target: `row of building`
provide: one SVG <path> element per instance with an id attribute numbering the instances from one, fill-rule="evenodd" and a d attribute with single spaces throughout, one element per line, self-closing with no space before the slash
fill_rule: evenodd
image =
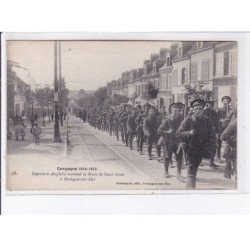
<path id="1" fill-rule="evenodd" d="M 204 91 L 206 100 L 215 100 L 217 107 L 221 107 L 221 97 L 228 94 L 232 99 L 233 105 L 237 98 L 237 42 L 231 41 L 223 41 L 218 42 L 212 41 L 183 41 L 173 43 L 170 48 L 162 48 L 158 54 L 151 54 L 150 58 L 143 63 L 143 67 L 137 69 L 133 69 L 122 73 L 121 79 L 107 83 L 108 94 L 111 96 L 115 94 L 126 96 L 129 98 L 130 103 L 135 104 L 137 101 L 143 105 L 146 101 L 143 97 L 146 84 L 150 83 L 154 85 L 159 91 L 157 98 L 153 101 L 155 105 L 159 107 L 163 106 L 168 107 L 170 103 L 179 101 L 185 103 L 187 99 L 186 94 L 187 93 L 186 86 L 198 87 Z"/>
<path id="2" fill-rule="evenodd" d="M 24 116 L 28 115 L 29 116 L 31 112 L 31 100 L 30 96 L 31 92 L 31 86 L 25 82 L 19 77 L 17 75 L 12 69 L 15 64 L 14 62 L 10 61 L 8 61 L 7 68 L 7 112 L 8 116 L 12 117 L 17 116 Z"/>

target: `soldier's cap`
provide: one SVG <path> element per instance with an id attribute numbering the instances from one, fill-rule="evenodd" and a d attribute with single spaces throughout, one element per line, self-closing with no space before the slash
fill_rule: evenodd
<path id="1" fill-rule="evenodd" d="M 203 109 L 206 105 L 206 101 L 202 99 L 196 99 L 192 101 L 191 101 L 190 105 L 193 109 L 194 106 L 198 106 L 198 105 L 203 107 Z"/>
<path id="2" fill-rule="evenodd" d="M 175 107 L 173 108 L 178 108 L 182 109 L 184 105 L 183 103 L 179 102 L 174 102 L 176 103 L 172 103 L 169 107 L 169 111 L 171 114 L 171 108 L 172 108 Z"/>
<path id="3" fill-rule="evenodd" d="M 150 107 L 152 106 L 148 103 L 147 103 L 142 106 L 147 107 L 151 108 Z"/>
<path id="4" fill-rule="evenodd" d="M 139 104 L 135 106 L 135 108 L 139 108 L 138 109 L 143 107 Z"/>
<path id="5" fill-rule="evenodd" d="M 151 109 L 155 111 L 157 111 L 156 107 L 150 105 L 149 109 Z"/>
<path id="6" fill-rule="evenodd" d="M 223 96 L 221 100 L 222 102 L 226 99 L 230 100 L 228 101 L 231 102 L 231 97 L 229 96 Z"/>
<path id="7" fill-rule="evenodd" d="M 209 100 L 211 101 L 206 101 L 207 104 L 211 104 L 214 105 L 215 101 L 213 101 Z"/>

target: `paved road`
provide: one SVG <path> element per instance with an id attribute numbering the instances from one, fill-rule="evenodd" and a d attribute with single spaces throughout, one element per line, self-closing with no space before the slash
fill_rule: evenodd
<path id="1" fill-rule="evenodd" d="M 84 123 L 74 116 L 70 116 L 69 124 L 71 147 L 68 153 L 68 164 L 71 165 L 79 164 L 83 166 L 93 167 L 98 169 L 98 172 L 106 173 L 105 177 L 99 175 L 96 179 L 95 185 L 91 184 L 90 188 L 98 189 L 102 186 L 106 189 L 169 189 L 173 190 L 185 189 L 185 182 L 179 182 L 176 178 L 176 168 L 171 168 L 170 173 L 172 177 L 167 179 L 164 176 L 164 166 L 163 162 L 158 162 L 156 158 L 156 152 L 153 150 L 154 160 L 150 161 L 147 159 L 146 146 L 144 146 L 144 153 L 142 156 L 138 154 L 137 150 L 131 150 L 113 136 L 109 136 L 107 132 L 97 130 L 86 123 Z M 236 184 L 234 180 L 228 180 L 223 177 L 223 168 L 212 169 L 207 166 L 207 162 L 204 162 L 202 167 L 199 168 L 198 176 L 197 189 L 234 189 Z M 187 173 L 187 169 L 183 169 L 183 176 L 185 177 Z M 134 148 L 136 148 L 136 142 L 134 142 Z"/>
<path id="2" fill-rule="evenodd" d="M 97 130 L 86 123 L 84 123 L 74 116 L 69 116 L 69 127 L 68 125 L 71 147 L 66 147 L 66 124 L 60 128 L 62 138 L 64 143 L 53 143 L 53 123 L 47 124 L 43 129 L 40 146 L 36 146 L 32 136 L 27 127 L 27 135 L 24 142 L 16 141 L 12 139 L 8 141 L 8 155 L 7 159 L 8 167 L 8 185 L 10 190 L 108 190 L 185 190 L 185 177 L 183 182 L 179 182 L 176 178 L 176 168 L 170 168 L 171 178 L 166 179 L 164 176 L 164 163 L 157 161 L 155 149 L 153 151 L 154 159 L 150 162 L 147 157 L 147 153 L 146 144 L 144 147 L 143 155 L 139 155 L 136 149 L 136 143 L 134 140 L 134 149 L 132 151 L 121 142 L 116 140 L 115 136 L 111 136 L 106 132 Z M 227 189 L 235 189 L 235 180 L 228 180 L 223 177 L 223 167 L 216 169 L 209 168 L 207 162 L 203 162 L 203 166 L 199 167 L 198 176 L 197 189 L 212 189 L 216 190 Z M 59 168 L 77 168 L 77 171 L 67 171 Z M 182 170 L 184 178 L 187 174 L 187 169 Z M 11 176 L 12 171 L 16 171 L 17 175 Z"/>

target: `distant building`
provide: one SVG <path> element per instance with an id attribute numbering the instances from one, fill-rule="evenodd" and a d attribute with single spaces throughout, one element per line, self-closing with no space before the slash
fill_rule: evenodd
<path id="1" fill-rule="evenodd" d="M 168 109 L 170 104 L 172 103 L 172 87 L 173 81 L 172 76 L 173 70 L 172 59 L 175 54 L 175 52 L 168 49 L 166 52 L 166 61 L 164 65 L 159 69 L 160 74 L 159 87 L 159 91 L 158 98 L 160 103 L 160 107 L 165 106 L 166 109 Z"/>
<path id="2" fill-rule="evenodd" d="M 176 54 L 172 61 L 173 66 L 173 70 L 172 77 L 173 81 L 172 86 L 173 102 L 180 102 L 185 103 L 185 94 L 186 92 L 185 85 L 190 83 L 190 76 L 189 78 L 190 70 L 190 54 L 189 52 L 192 47 L 193 43 L 194 42 L 188 42 L 184 41 L 186 42 L 179 42 L 177 43 Z"/>
<path id="3" fill-rule="evenodd" d="M 136 96 L 135 91 L 135 81 L 137 78 L 137 69 L 132 69 L 130 72 L 130 77 L 128 85 L 128 95 L 129 101 L 131 104 L 135 104 L 135 100 Z"/>
<path id="4" fill-rule="evenodd" d="M 31 111 L 31 100 L 30 96 L 31 90 L 31 86 L 18 77 L 14 71 L 12 71 L 12 66 L 9 61 L 8 63 L 7 70 L 7 111 L 9 116 L 13 117 L 15 116 L 19 116 L 30 115 Z"/>
<path id="5" fill-rule="evenodd" d="M 150 59 L 143 62 L 143 68 L 135 69 L 122 73 L 121 79 L 108 84 L 108 93 L 114 94 L 114 93 L 128 97 L 131 104 L 139 103 L 143 105 L 147 102 L 144 98 L 147 84 L 151 83 L 154 87 L 159 89 L 158 97 L 151 102 L 159 108 L 164 105 L 167 110 L 171 102 L 181 102 L 187 104 L 187 91 L 186 86 L 196 87 L 205 91 L 205 100 L 216 100 L 218 108 L 222 105 L 221 101 L 221 97 L 225 95 L 231 96 L 233 105 L 237 97 L 237 42 L 192 41 L 173 42 L 169 49 L 161 49 L 158 54 L 151 54 Z"/>
<path id="6" fill-rule="evenodd" d="M 213 47 L 215 42 L 207 41 L 196 41 L 198 42 L 194 42 L 192 47 L 190 51 L 189 50 L 190 58 L 190 85 L 194 87 L 200 88 L 205 91 L 205 99 L 208 100 L 212 100 L 213 98 L 212 92 L 213 90 L 213 76 L 214 60 L 214 56 Z"/>
<path id="7" fill-rule="evenodd" d="M 145 89 L 146 85 L 150 83 L 151 84 L 156 88 L 159 89 L 160 75 L 160 69 L 166 62 L 166 57 L 167 49 L 161 49 L 159 53 L 160 54 L 151 54 L 150 60 L 148 60 L 144 61 L 144 71 L 142 76 L 141 77 L 141 85 L 142 85 L 141 89 L 142 95 L 145 93 Z M 155 99 L 150 101 L 155 105 L 158 107 L 160 107 L 160 99 L 158 98 Z M 142 104 L 146 102 L 146 100 L 141 99 Z"/>

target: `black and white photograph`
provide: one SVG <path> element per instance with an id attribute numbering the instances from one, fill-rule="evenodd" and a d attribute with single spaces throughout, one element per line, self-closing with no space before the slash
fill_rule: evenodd
<path id="1" fill-rule="evenodd" d="M 6 65 L 6 131 L 6 146 L 7 150 L 6 163 L 6 188 L 9 192 L 22 191 L 61 191 L 65 190 L 110 192 L 147 191 L 196 190 L 237 190 L 237 93 L 238 41 L 203 40 L 198 40 L 78 40 L 16 40 L 6 39 L 6 57 L 2 59 Z"/>

